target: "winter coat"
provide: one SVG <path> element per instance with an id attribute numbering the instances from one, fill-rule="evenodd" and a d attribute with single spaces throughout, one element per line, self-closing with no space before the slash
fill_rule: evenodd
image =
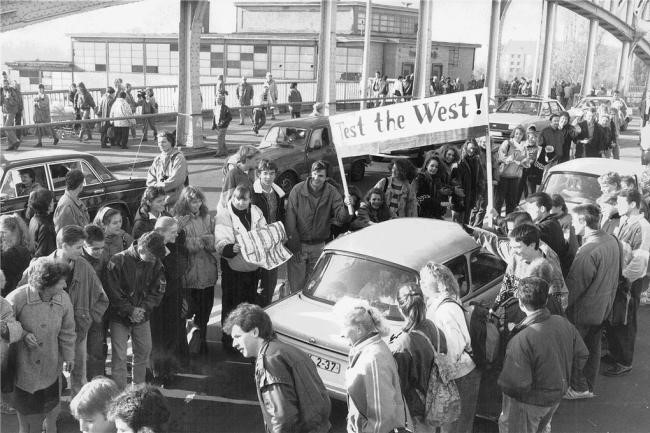
<path id="1" fill-rule="evenodd" d="M 442 219 L 445 214 L 447 209 L 441 203 L 449 197 L 445 192 L 452 192 L 444 190 L 449 188 L 443 181 L 439 175 L 432 176 L 424 170 L 417 175 L 412 185 L 414 195 L 417 201 L 418 213 L 419 217 Z"/>
<path id="2" fill-rule="evenodd" d="M 384 201 L 391 212 L 392 218 L 403 217 L 418 217 L 417 205 L 417 201 L 411 184 L 407 181 L 403 181 L 401 187 L 401 193 L 397 208 L 393 208 L 390 206 L 392 198 L 394 194 L 393 187 L 392 176 L 380 179 L 373 188 L 374 188 L 384 191 Z"/>
<path id="3" fill-rule="evenodd" d="M 15 386 L 30 393 L 47 388 L 56 381 L 61 371 L 61 363 L 74 361 L 76 340 L 74 312 L 72 303 L 68 294 L 62 291 L 54 295 L 50 301 L 41 300 L 38 291 L 29 285 L 23 285 L 7 296 L 7 301 L 12 305 L 15 318 L 21 325 L 25 333 L 31 333 L 35 335 L 39 342 L 38 348 L 30 349 L 22 342 L 17 342 Z"/>
<path id="4" fill-rule="evenodd" d="M 301 113 L 302 101 L 302 97 L 300 92 L 296 89 L 290 89 L 288 97 L 288 101 L 290 104 L 290 108 L 293 113 L 297 113 L 299 114 Z"/>
<path id="5" fill-rule="evenodd" d="M 288 202 L 285 227 L 289 238 L 288 248 L 295 254 L 301 251 L 301 243 L 311 242 L 309 243 L 325 242 L 330 236 L 330 226 L 332 222 L 341 226 L 349 221 L 350 216 L 341 195 L 335 187 L 326 182 L 323 186 L 320 197 L 315 197 L 311 192 L 308 179 L 297 184 L 290 192 Z"/>
<path id="6" fill-rule="evenodd" d="M 110 117 L 112 107 L 117 98 L 107 92 L 102 96 L 97 112 L 97 116 L 101 118 L 106 118 Z M 100 127 L 103 130 L 109 127 L 111 122 L 101 122 Z"/>
<path id="7" fill-rule="evenodd" d="M 6 282 L 5 286 L 2 290 L 2 296 L 6 296 L 16 288 L 23 275 L 23 273 L 28 267 L 32 258 L 31 253 L 26 247 L 18 245 L 1 252 L 0 258 L 0 268 L 5 275 Z"/>
<path id="8" fill-rule="evenodd" d="M 513 334 L 507 346 L 503 367 L 497 383 L 505 394 L 522 403 L 545 407 L 553 406 L 561 401 L 568 388 L 572 371 L 580 371 L 584 366 L 589 354 L 586 346 L 577 330 L 566 318 L 552 314 L 545 307 L 527 317 L 513 329 Z"/>
<path id="9" fill-rule="evenodd" d="M 348 404 L 347 429 L 348 433 L 383 432 L 389 432 L 396 428 L 406 427 L 406 409 L 402 395 L 400 381 L 395 361 L 389 348 L 378 334 L 373 334 L 357 343 L 350 349 L 348 369 L 345 374 L 345 380 Z"/>
<path id="10" fill-rule="evenodd" d="M 198 215 L 190 215 L 176 219 L 183 219 L 189 217 L 184 225 L 178 228 L 185 231 L 186 240 L 185 244 L 188 254 L 188 264 L 181 283 L 184 288 L 189 288 L 202 289 L 214 286 L 218 277 L 217 273 L 218 259 L 216 254 L 214 232 L 215 222 L 211 215 L 206 213 L 204 216 Z"/>
<path id="11" fill-rule="evenodd" d="M 86 205 L 78 197 L 74 197 L 66 190 L 63 195 L 59 200 L 55 209 L 53 216 L 54 225 L 57 232 L 62 228 L 68 225 L 76 225 L 82 227 L 90 223 L 90 219 Z"/>
<path id="12" fill-rule="evenodd" d="M 154 230 L 156 218 L 152 218 L 150 213 L 145 211 L 142 207 L 140 207 L 134 219 L 132 234 L 133 239 L 137 240 L 143 234 L 150 231 Z M 160 216 L 171 216 L 168 212 L 163 211 Z"/>
<path id="13" fill-rule="evenodd" d="M 538 144 L 543 148 L 549 146 L 553 148 L 553 152 L 546 152 L 550 159 L 563 159 L 563 150 L 565 138 L 565 132 L 559 129 L 555 129 L 550 126 L 545 127 L 539 135 L 538 140 Z"/>
<path id="14" fill-rule="evenodd" d="M 96 106 L 95 102 L 91 94 L 87 90 L 83 89 L 78 88 L 75 98 L 75 106 L 82 110 L 87 110 L 94 109 Z"/>
<path id="15" fill-rule="evenodd" d="M 218 128 L 221 129 L 226 129 L 229 125 L 232 120 L 232 116 L 231 112 L 229 108 L 226 104 L 221 104 L 221 106 L 217 105 L 216 106 L 213 112 L 212 127 L 213 130 Z M 219 117 L 217 119 L 216 115 L 217 109 L 219 113 Z"/>
<path id="16" fill-rule="evenodd" d="M 276 103 L 278 98 L 278 91 L 277 86 L 275 80 L 272 79 L 269 81 L 264 82 L 263 87 L 264 85 L 264 91 L 267 95 L 267 102 L 271 105 Z"/>
<path id="17" fill-rule="evenodd" d="M 50 107 L 50 103 L 48 95 L 44 94 L 41 96 L 39 93 L 34 99 L 34 112 L 33 117 L 34 123 L 51 123 Z"/>
<path id="18" fill-rule="evenodd" d="M 116 234 L 109 234 L 105 236 L 105 250 L 110 258 L 111 257 L 116 254 L 127 249 L 133 242 L 134 238 L 123 230 L 120 230 L 120 233 Z"/>
<path id="19" fill-rule="evenodd" d="M 465 211 L 469 212 L 484 192 L 485 184 L 485 173 L 479 157 L 478 156 L 472 157 L 467 156 L 462 158 L 452 172 L 452 178 L 463 189 L 464 197 L 454 200 L 452 210 L 461 212 Z"/>
<path id="20" fill-rule="evenodd" d="M 29 228 L 30 233 L 35 245 L 35 250 L 33 256 L 35 258 L 49 255 L 56 250 L 56 232 L 54 226 L 53 220 L 51 215 L 41 214 L 35 214 L 30 221 Z"/>
<path id="21" fill-rule="evenodd" d="M 350 222 L 350 230 L 358 230 L 369 226 L 373 223 L 377 223 L 389 220 L 392 216 L 388 208 L 384 203 L 379 209 L 375 210 L 369 203 L 362 202 L 356 213 L 356 217 Z"/>
<path id="22" fill-rule="evenodd" d="M 4 87 L 0 92 L 0 105 L 2 108 L 2 112 L 6 114 L 15 114 L 19 112 L 22 104 L 21 97 L 17 90 L 10 87 L 6 89 Z"/>
<path id="23" fill-rule="evenodd" d="M 117 98 L 113 103 L 111 108 L 109 117 L 113 118 L 118 117 L 128 117 L 133 115 L 131 108 L 124 98 Z M 117 120 L 111 121 L 115 127 L 128 127 L 135 126 L 135 119 L 125 119 L 121 120 Z"/>
<path id="24" fill-rule="evenodd" d="M 274 338 L 263 343 L 258 354 L 255 366 L 255 380 L 257 393 L 265 425 L 265 431 L 269 433 L 293 432 L 300 433 L 327 433 L 331 427 L 329 419 L 331 407 L 329 396 L 313 362 L 307 355 L 299 349 Z"/>
<path id="25" fill-rule="evenodd" d="M 224 252 L 224 249 L 232 250 L 228 246 L 236 244 L 236 234 L 244 234 L 250 231 L 257 230 L 267 225 L 261 210 L 255 205 L 250 205 L 250 229 L 244 226 L 239 217 L 235 214 L 231 202 L 226 208 L 220 207 L 218 208 L 214 230 L 215 248 L 218 254 L 235 257 L 236 255 L 230 251 Z M 241 253 L 236 254 L 241 256 Z"/>
<path id="26" fill-rule="evenodd" d="M 167 194 L 165 202 L 168 207 L 173 206 L 177 200 L 188 179 L 188 168 L 186 159 L 182 152 L 176 148 L 172 148 L 169 153 L 162 153 L 155 157 L 147 173 L 147 186 L 156 186 L 161 184 Z"/>
<path id="27" fill-rule="evenodd" d="M 106 291 L 110 300 L 109 317 L 111 321 L 119 322 L 127 326 L 134 325 L 129 318 L 135 307 L 143 308 L 145 312 L 143 323 L 147 321 L 153 309 L 159 305 L 166 290 L 166 283 L 162 263 L 158 258 L 155 262 L 148 262 L 142 261 L 137 251 L 137 240 L 132 246 L 110 258 L 105 274 Z"/>
<path id="28" fill-rule="evenodd" d="M 236 166 L 229 170 L 225 176 L 218 207 L 226 207 L 231 197 L 232 193 L 239 184 L 243 184 L 247 186 L 251 189 L 253 188 L 253 181 L 248 173 L 241 169 L 238 163 Z"/>
<path id="29" fill-rule="evenodd" d="M 621 243 L 625 244 L 630 250 L 632 254 L 630 260 L 626 262 L 622 272 L 623 276 L 631 283 L 645 276 L 648 268 L 648 260 L 650 248 L 650 224 L 642 214 L 629 216 L 623 216 L 615 233 Z"/>
<path id="30" fill-rule="evenodd" d="M 272 194 L 274 195 L 276 204 L 276 211 L 274 215 L 270 216 L 269 204 L 259 179 L 254 181 L 251 199 L 251 203 L 259 208 L 262 212 L 266 221 L 269 223 L 280 221 L 284 223 L 286 214 L 286 201 L 287 197 L 283 189 L 274 183 L 272 186 Z"/>
<path id="31" fill-rule="evenodd" d="M 547 244 L 557 255 L 560 260 L 560 264 L 564 275 L 567 273 L 572 261 L 572 257 L 569 257 L 568 250 L 568 245 L 564 238 L 564 231 L 556 218 L 553 215 L 549 214 L 535 223 L 540 232 L 540 240 Z"/>
<path id="32" fill-rule="evenodd" d="M 236 90 L 236 95 L 239 102 L 241 106 L 246 106 L 251 105 L 254 95 L 254 91 L 252 86 L 248 83 L 240 83 Z"/>
<path id="33" fill-rule="evenodd" d="M 585 234 L 582 245 L 578 250 L 565 282 L 570 289 L 567 310 L 567 318 L 576 325 L 601 325 L 611 312 L 614 298 L 618 283 L 620 264 L 620 248 L 617 239 L 599 229 Z"/>

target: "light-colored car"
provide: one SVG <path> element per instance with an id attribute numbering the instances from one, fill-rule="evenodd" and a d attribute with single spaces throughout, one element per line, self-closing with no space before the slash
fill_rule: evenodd
<path id="1" fill-rule="evenodd" d="M 568 111 L 572 119 L 582 117 L 585 108 L 592 107 L 597 108 L 604 104 L 608 107 L 612 107 L 614 96 L 588 96 L 582 98 L 575 107 L 573 107 Z M 623 99 L 619 98 L 614 105 L 619 105 L 618 109 L 619 110 L 620 126 L 621 131 L 626 130 L 631 118 L 631 110 Z"/>
<path id="2" fill-rule="evenodd" d="M 404 218 L 391 220 L 365 228 L 327 244 L 314 270 L 301 292 L 281 300 L 267 307 L 279 339 L 305 351 L 315 363 L 326 387 L 334 398 L 344 399 L 346 394 L 344 375 L 347 367 L 348 344 L 341 336 L 341 326 L 332 312 L 333 305 L 344 296 L 364 298 L 383 313 L 392 331 L 397 334 L 404 324 L 396 299 L 397 290 L 405 283 L 420 281 L 418 272 L 429 260 L 445 264 L 455 274 L 461 290 L 463 302 L 476 301 L 487 305 L 493 302 L 503 277 L 506 265 L 497 257 L 483 251 L 471 237 L 458 224 L 440 220 L 417 218 Z"/>
<path id="3" fill-rule="evenodd" d="M 644 168 L 638 161 L 634 162 L 603 158 L 578 158 L 557 165 L 548 170 L 543 180 L 541 190 L 551 195 L 559 194 L 564 198 L 569 209 L 581 204 L 594 203 L 601 196 L 602 192 L 597 179 L 601 175 L 612 171 L 622 175 L 635 176 L 638 185 Z"/>
<path id="4" fill-rule="evenodd" d="M 509 138 L 514 128 L 520 125 L 527 128 L 533 124 L 539 132 L 551 123 L 549 119 L 551 114 L 558 114 L 565 110 L 560 103 L 554 99 L 533 96 L 531 97 L 516 97 L 510 98 L 504 102 L 493 112 L 489 114 L 490 135 L 493 141 L 499 143 Z"/>

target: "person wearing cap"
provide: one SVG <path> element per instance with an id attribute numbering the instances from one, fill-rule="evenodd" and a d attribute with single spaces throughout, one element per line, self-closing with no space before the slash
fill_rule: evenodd
<path id="1" fill-rule="evenodd" d="M 110 259 L 105 272 L 105 288 L 110 301 L 109 322 L 112 350 L 112 377 L 120 388 L 124 389 L 127 384 L 127 343 L 130 336 L 132 340 L 133 360 L 133 384 L 145 383 L 145 376 L 152 348 L 152 342 L 149 318 L 153 309 L 159 305 L 165 293 L 166 285 L 161 259 L 165 256 L 166 250 L 163 236 L 155 232 L 146 232 L 127 249 L 116 254 Z"/>

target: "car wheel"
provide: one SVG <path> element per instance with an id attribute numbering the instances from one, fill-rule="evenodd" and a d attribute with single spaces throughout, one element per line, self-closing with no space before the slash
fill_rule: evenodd
<path id="1" fill-rule="evenodd" d="M 354 162 L 351 167 L 349 176 L 351 181 L 356 182 L 360 181 L 364 178 L 366 166 L 364 161 L 359 160 Z"/>
<path id="2" fill-rule="evenodd" d="M 279 186 L 288 194 L 291 190 L 298 182 L 297 176 L 293 172 L 285 171 L 276 179 L 275 183 Z"/>

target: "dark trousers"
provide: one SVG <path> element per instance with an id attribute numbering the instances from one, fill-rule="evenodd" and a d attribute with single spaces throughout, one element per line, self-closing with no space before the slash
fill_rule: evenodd
<path id="1" fill-rule="evenodd" d="M 276 268 L 271 270 L 260 269 L 260 275 L 261 279 L 260 286 L 262 290 L 258 297 L 258 304 L 263 307 L 265 307 L 271 303 L 278 277 L 278 269 Z"/>
<path id="2" fill-rule="evenodd" d="M 100 143 L 102 146 L 106 146 L 109 141 L 111 144 L 111 146 L 114 145 L 114 138 L 109 138 L 107 134 L 108 130 L 108 129 L 112 126 L 108 124 L 101 126 L 100 133 Z M 115 132 L 115 129 L 113 129 L 113 132 Z"/>
<path id="3" fill-rule="evenodd" d="M 487 205 L 487 198 L 480 196 L 476 200 L 473 207 L 472 207 L 466 222 L 470 225 L 477 227 L 482 227 L 483 221 L 486 213 Z"/>
<path id="4" fill-rule="evenodd" d="M 606 330 L 607 343 L 610 356 L 618 363 L 624 366 L 632 366 L 635 342 L 637 330 L 637 315 L 640 302 L 640 296 L 643 289 L 643 277 L 631 283 L 631 298 L 629 303 L 628 322 L 626 325 L 621 324 L 617 325 L 607 325 Z"/>
<path id="5" fill-rule="evenodd" d="M 201 352 L 205 352 L 207 348 L 206 338 L 207 334 L 207 327 L 214 301 L 214 285 L 203 289 L 189 289 L 194 323 L 199 329 L 201 341 Z"/>
<path id="6" fill-rule="evenodd" d="M 86 375 L 88 381 L 97 376 L 101 376 L 105 375 L 105 365 L 108 352 L 107 337 L 109 325 L 107 318 L 106 317 L 99 323 L 93 321 L 88 331 L 87 338 L 87 368 Z"/>
<path id="7" fill-rule="evenodd" d="M 114 134 L 115 132 L 114 140 L 114 144 L 118 145 L 123 148 L 126 148 L 127 146 L 129 135 L 129 127 L 114 127 Z"/>
<path id="8" fill-rule="evenodd" d="M 521 177 L 519 183 L 518 198 L 521 199 L 522 197 L 526 198 L 530 195 L 536 192 L 539 185 L 535 177 L 529 177 L 524 170 L 524 172 Z"/>
<path id="9" fill-rule="evenodd" d="M 291 117 L 292 119 L 295 118 L 300 118 L 301 116 L 301 115 L 300 111 L 293 110 L 291 113 Z"/>
<path id="10" fill-rule="evenodd" d="M 154 118 L 148 118 L 143 120 L 143 134 L 144 140 L 147 140 L 148 132 L 149 127 L 153 132 L 153 138 L 156 139 L 157 135 L 157 130 L 155 120 Z"/>
<path id="11" fill-rule="evenodd" d="M 17 126 L 22 125 L 23 113 L 22 109 L 16 113 L 15 118 L 15 126 Z M 20 139 L 22 135 L 25 135 L 22 129 L 16 129 L 15 132 L 17 138 Z"/>
<path id="12" fill-rule="evenodd" d="M 518 195 L 519 189 L 520 178 L 513 178 L 501 177 L 498 184 L 499 193 L 495 199 L 495 208 L 500 215 L 504 203 L 505 201 L 506 215 L 512 212 L 518 206 L 520 195 Z"/>
<path id="13" fill-rule="evenodd" d="M 226 319 L 231 312 L 241 303 L 247 302 L 252 304 L 256 302 L 257 294 L 257 287 L 259 279 L 259 271 L 245 272 L 240 272 L 232 270 L 225 259 L 221 258 L 221 265 L 222 273 L 221 277 L 222 297 L 222 307 L 221 318 L 222 330 Z M 225 334 L 221 337 L 224 344 L 232 345 L 232 339 L 229 335 Z"/>
<path id="14" fill-rule="evenodd" d="M 594 391 L 596 378 L 599 372 L 600 365 L 601 349 L 602 325 L 587 325 L 575 324 L 576 328 L 583 339 L 586 346 L 589 352 L 589 356 L 585 365 L 582 370 L 576 369 L 572 369 L 571 386 L 574 390 L 581 392 L 588 391 Z"/>

